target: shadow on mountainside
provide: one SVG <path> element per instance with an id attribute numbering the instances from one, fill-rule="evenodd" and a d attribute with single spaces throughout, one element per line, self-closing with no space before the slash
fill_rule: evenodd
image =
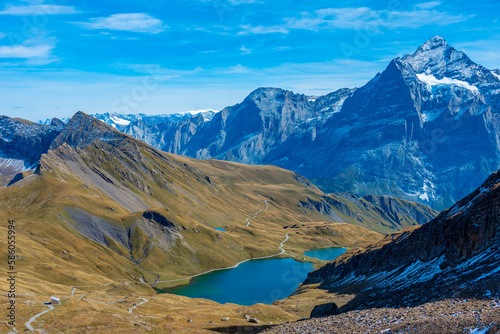
<path id="1" fill-rule="evenodd" d="M 222 327 L 212 328 L 206 329 L 212 331 L 219 333 L 243 334 L 255 334 L 272 328 L 278 326 L 276 325 L 266 325 L 254 326 L 249 325 L 245 326 L 232 326 Z"/>
<path id="2" fill-rule="evenodd" d="M 342 313 L 357 310 L 380 308 L 395 308 L 416 307 L 431 302 L 455 299 L 466 299 L 487 300 L 492 298 L 492 296 L 500 296 L 500 289 L 497 276 L 492 276 L 494 277 L 483 279 L 480 285 L 470 284 L 465 284 L 469 281 L 463 277 L 448 281 L 436 279 L 422 284 L 415 284 L 407 288 L 394 291 L 388 291 L 383 289 L 371 290 L 367 293 L 356 293 L 350 288 L 340 291 L 333 289 L 328 290 L 329 293 L 334 293 L 338 295 L 340 299 L 344 295 L 348 295 L 357 294 L 354 298 L 338 309 Z"/>

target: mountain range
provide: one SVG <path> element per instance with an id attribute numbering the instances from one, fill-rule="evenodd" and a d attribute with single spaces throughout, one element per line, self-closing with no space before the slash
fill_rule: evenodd
<path id="1" fill-rule="evenodd" d="M 250 164 L 271 164 L 295 171 L 309 178 L 325 192 L 348 192 L 358 195 L 389 195 L 423 203 L 439 210 L 447 208 L 476 188 L 491 173 L 499 168 L 500 136 L 500 71 L 488 69 L 474 62 L 464 53 L 450 46 L 443 38 L 436 36 L 427 41 L 411 55 L 393 59 L 384 71 L 378 74 L 364 86 L 356 89 L 342 89 L 321 97 L 303 95 L 276 88 L 260 88 L 251 93 L 244 101 L 207 117 L 200 115 L 154 119 L 150 122 L 124 115 L 125 122 L 118 126 L 109 116 L 101 118 L 122 131 L 161 150 L 200 159 L 213 158 Z"/>

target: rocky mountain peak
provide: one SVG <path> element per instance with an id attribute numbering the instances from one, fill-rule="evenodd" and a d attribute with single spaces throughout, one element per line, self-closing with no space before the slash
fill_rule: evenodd
<path id="1" fill-rule="evenodd" d="M 480 65 L 475 63 L 463 52 L 457 50 L 451 46 L 442 37 L 436 36 L 427 41 L 417 49 L 413 55 L 407 55 L 402 58 L 402 62 L 407 69 L 417 74 L 421 74 L 432 75 L 439 79 L 445 78 L 462 80 L 474 84 L 489 81 L 491 76 L 490 72 Z"/>
<path id="2" fill-rule="evenodd" d="M 270 102 L 274 105 L 277 103 L 281 105 L 281 102 L 285 99 L 288 94 L 292 94 L 294 93 L 278 88 L 266 87 L 262 87 L 253 91 L 245 100 L 245 102 L 252 102 L 259 107 L 269 105 Z"/>
<path id="3" fill-rule="evenodd" d="M 71 118 L 64 129 L 51 145 L 49 149 L 55 149 L 64 143 L 66 143 L 73 147 L 84 148 L 95 140 L 99 140 L 107 142 L 115 141 L 115 140 L 128 138 L 128 136 L 118 131 L 112 127 L 97 119 L 80 111 Z"/>
<path id="4" fill-rule="evenodd" d="M 50 125 L 53 126 L 62 128 L 66 125 L 65 124 L 63 121 L 59 119 L 54 117 L 50 122 Z"/>
<path id="5" fill-rule="evenodd" d="M 443 48 L 447 48 L 450 46 L 449 45 L 445 39 L 440 36 L 434 36 L 423 44 L 417 51 L 418 52 L 424 52 L 432 49 Z"/>

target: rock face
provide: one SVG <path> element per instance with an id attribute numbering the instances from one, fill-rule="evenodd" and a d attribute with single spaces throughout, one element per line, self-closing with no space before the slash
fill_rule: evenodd
<path id="1" fill-rule="evenodd" d="M 272 149 L 282 144 L 292 135 L 303 135 L 315 137 L 317 131 L 332 114 L 339 112 L 345 99 L 354 93 L 352 89 L 343 89 L 321 97 L 311 97 L 276 88 L 260 88 L 253 92 L 240 104 L 226 108 L 215 114 L 200 114 L 174 122 L 170 121 L 153 124 L 147 124 L 140 121 L 131 123 L 123 131 L 159 149 L 174 153 L 197 158 L 215 158 L 253 164 L 259 164 L 263 162 Z"/>
<path id="2" fill-rule="evenodd" d="M 391 236 L 394 240 L 369 247 L 363 253 L 351 256 L 347 255 L 309 274 L 307 283 L 321 282 L 321 288 L 325 288 L 332 292 L 349 292 L 359 293 L 358 298 L 345 306 L 344 310 L 360 307 L 361 300 L 365 306 L 409 306 L 446 297 L 463 296 L 479 296 L 491 293 L 496 294 L 500 293 L 498 285 L 500 274 L 498 263 L 500 263 L 500 171 L 492 174 L 482 186 L 428 223 L 413 231 Z"/>
<path id="3" fill-rule="evenodd" d="M 295 171 L 311 179 L 327 192 L 348 192 L 360 195 L 390 195 L 427 204 L 439 210 L 447 208 L 477 187 L 492 172 L 499 168 L 500 142 L 500 75 L 473 62 L 464 53 L 452 48 L 442 37 L 434 37 L 421 46 L 414 54 L 392 60 L 385 70 L 359 89 L 343 89 L 321 97 L 311 97 L 276 88 L 260 88 L 253 92 L 240 104 L 226 108 L 207 121 L 200 117 L 152 125 L 135 121 L 122 131 L 165 151 L 197 158 L 214 158 L 253 164 L 271 164 Z"/>
<path id="4" fill-rule="evenodd" d="M 42 154 L 47 152 L 52 142 L 60 133 L 65 125 L 57 119 L 53 119 L 49 125 L 42 125 L 33 123 L 23 120 L 0 116 L 0 176 L 12 176 L 20 172 L 29 170 L 35 167 Z"/>

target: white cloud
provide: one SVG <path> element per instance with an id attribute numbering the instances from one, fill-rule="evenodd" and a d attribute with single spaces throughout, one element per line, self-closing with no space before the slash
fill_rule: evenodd
<path id="1" fill-rule="evenodd" d="M 151 16 L 145 13 L 128 13 L 124 14 L 114 14 L 108 17 L 93 18 L 88 22 L 81 22 L 75 23 L 89 29 L 103 29 L 110 30 L 127 31 L 145 33 L 156 34 L 162 32 L 167 28 L 162 21 Z"/>
<path id="2" fill-rule="evenodd" d="M 25 59 L 34 58 L 48 58 L 51 52 L 54 47 L 53 45 L 45 44 L 41 44 L 39 45 L 20 45 L 4 46 L 0 46 L 0 58 L 21 58 Z"/>
<path id="3" fill-rule="evenodd" d="M 246 73 L 250 70 L 247 67 L 243 66 L 240 64 L 239 64 L 235 66 L 231 66 L 226 69 L 223 70 L 222 73 L 229 74 L 235 74 Z"/>
<path id="4" fill-rule="evenodd" d="M 439 1 L 429 1 L 431 2 L 427 2 L 416 4 L 415 7 L 419 9 L 428 9 L 433 8 L 440 5 L 442 3 Z"/>
<path id="5" fill-rule="evenodd" d="M 239 27 L 243 30 L 238 33 L 239 35 L 254 34 L 262 34 L 279 33 L 286 34 L 290 31 L 284 26 L 259 26 L 243 25 Z"/>
<path id="6" fill-rule="evenodd" d="M 244 46 L 242 46 L 239 50 L 244 54 L 251 54 L 252 52 L 252 50 L 247 48 Z"/>
<path id="7" fill-rule="evenodd" d="M 437 25 L 444 26 L 464 21 L 473 16 L 454 15 L 434 10 L 395 11 L 379 10 L 375 10 L 365 7 L 359 7 L 357 8 L 329 8 L 318 10 L 312 13 L 301 13 L 301 17 L 295 18 L 285 18 L 283 24 L 270 26 L 253 26 L 249 25 L 241 26 L 242 30 L 238 34 L 262 34 L 279 33 L 286 34 L 292 29 L 317 31 L 322 30 L 349 29 L 368 29 L 375 31 L 382 27 L 389 29 L 406 28 L 416 28 L 429 25 Z"/>
<path id="8" fill-rule="evenodd" d="M 6 6 L 4 9 L 0 11 L 0 15 L 30 16 L 43 15 L 53 15 L 74 14 L 81 13 L 73 7 L 69 6 L 54 5 L 44 4 L 37 4 L 35 5 L 16 6 L 10 5 Z"/>

